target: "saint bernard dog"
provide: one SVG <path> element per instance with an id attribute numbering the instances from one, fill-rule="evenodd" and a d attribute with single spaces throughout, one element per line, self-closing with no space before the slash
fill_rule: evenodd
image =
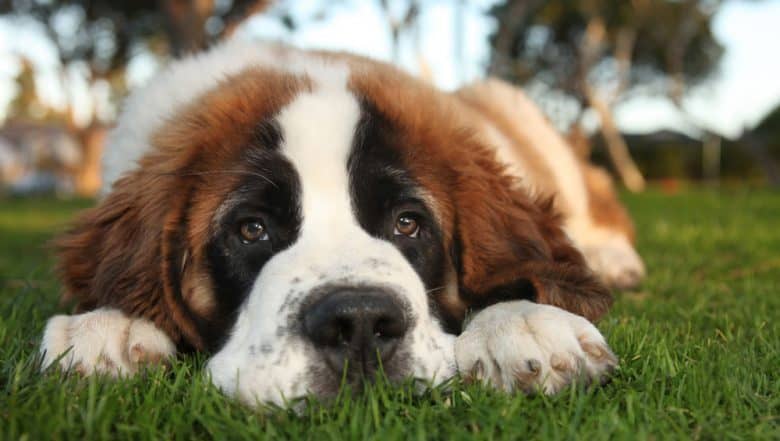
<path id="1" fill-rule="evenodd" d="M 44 369 L 52 365 L 86 374 L 132 375 L 149 363 L 162 363 L 179 353 L 202 351 L 210 355 L 206 371 L 215 386 L 246 403 L 280 403 L 309 394 L 332 396 L 344 382 L 358 385 L 380 373 L 393 382 L 412 377 L 434 384 L 458 375 L 507 391 L 555 393 L 576 380 L 602 382 L 618 362 L 593 322 L 606 313 L 612 301 L 607 287 L 636 285 L 645 270 L 633 247 L 631 224 L 604 174 L 581 161 L 519 90 L 494 79 L 447 94 L 386 64 L 346 54 L 299 50 L 275 44 L 231 41 L 203 54 L 177 61 L 129 97 L 108 142 L 104 163 L 106 187 L 99 205 L 87 211 L 58 242 L 59 268 L 65 299 L 76 303 L 74 314 L 51 317 L 45 328 L 41 349 Z"/>

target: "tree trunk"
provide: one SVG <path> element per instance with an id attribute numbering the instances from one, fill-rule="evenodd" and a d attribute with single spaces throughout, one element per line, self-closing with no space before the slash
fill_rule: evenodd
<path id="1" fill-rule="evenodd" d="M 237 2 L 233 1 L 233 8 L 227 16 L 225 20 L 225 27 L 221 34 L 221 38 L 225 39 L 231 37 L 242 23 L 250 17 L 261 13 L 272 6 L 274 2 L 273 0 L 256 0 L 243 4 L 237 4 Z"/>
<path id="2" fill-rule="evenodd" d="M 645 189 L 646 183 L 644 178 L 631 157 L 626 143 L 615 122 L 610 108 L 590 87 L 586 87 L 586 96 L 589 106 L 595 110 L 599 116 L 601 124 L 601 130 L 610 159 L 622 181 L 629 190 L 633 192 L 640 192 Z"/>
<path id="3" fill-rule="evenodd" d="M 599 116 L 601 124 L 601 130 L 607 150 L 608 156 L 625 186 L 632 192 L 638 192 L 643 191 L 646 185 L 645 180 L 632 158 L 625 141 L 614 120 L 609 100 L 602 99 L 599 94 L 588 82 L 588 74 L 598 56 L 603 50 L 606 31 L 604 21 L 600 16 L 590 18 L 580 49 L 580 66 L 578 74 L 578 82 L 589 107 L 595 110 Z M 631 65 L 631 55 L 633 51 L 636 33 L 633 29 L 623 29 L 620 33 L 615 55 L 618 62 L 620 79 L 612 98 L 617 97 L 628 84 L 628 75 Z"/>
<path id="4" fill-rule="evenodd" d="M 514 55 L 512 50 L 514 43 L 516 31 L 523 23 L 532 10 L 542 3 L 540 0 L 514 0 L 507 3 L 506 12 L 500 16 L 497 24 L 490 64 L 488 68 L 488 74 L 494 76 L 506 76 L 507 71 L 511 70 L 510 66 L 514 59 Z"/>
<path id="5" fill-rule="evenodd" d="M 171 53 L 176 57 L 180 57 L 189 53 L 197 52 L 206 48 L 208 43 L 208 37 L 205 27 L 206 21 L 213 11 L 214 0 L 161 0 L 161 9 L 165 15 L 168 35 L 171 46 Z"/>
<path id="6" fill-rule="evenodd" d="M 702 147 L 702 176 L 705 181 L 715 184 L 718 184 L 720 180 L 721 168 L 722 144 L 721 137 L 713 133 L 706 133 L 703 138 Z"/>

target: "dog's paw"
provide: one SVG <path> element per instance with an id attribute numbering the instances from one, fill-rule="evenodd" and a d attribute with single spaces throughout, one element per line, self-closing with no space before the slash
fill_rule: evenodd
<path id="1" fill-rule="evenodd" d="M 553 306 L 538 304 L 527 301 L 513 301 L 495 304 L 479 312 L 468 325 L 466 329 L 457 339 L 455 345 L 455 357 L 459 373 L 468 381 L 483 381 L 507 392 L 519 391 L 530 393 L 540 390 L 546 394 L 554 394 L 577 379 L 581 383 L 602 382 L 617 365 L 617 361 L 600 332 L 586 319 Z"/>
<path id="2" fill-rule="evenodd" d="M 592 245 L 583 245 L 581 250 L 589 266 L 602 280 L 608 286 L 619 289 L 630 289 L 638 287 L 645 276 L 645 268 L 641 258 L 630 244 L 622 237 Z"/>
<path id="3" fill-rule="evenodd" d="M 131 375 L 137 372 L 140 367 L 148 363 L 162 363 L 175 353 L 175 346 L 169 337 L 148 320 L 141 318 L 130 318 L 117 310 L 104 308 L 77 315 L 58 315 L 49 319 L 45 328 L 41 349 L 43 359 L 42 368 L 46 369 L 56 362 L 65 370 L 73 370 L 85 375 L 97 373 L 113 376 Z"/>

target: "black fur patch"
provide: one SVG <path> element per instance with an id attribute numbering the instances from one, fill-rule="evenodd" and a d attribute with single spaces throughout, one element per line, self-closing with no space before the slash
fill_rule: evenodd
<path id="1" fill-rule="evenodd" d="M 348 169 L 350 177 L 353 206 L 357 219 L 363 229 L 373 236 L 393 243 L 403 254 L 418 274 L 429 293 L 429 303 L 434 313 L 438 313 L 433 294 L 441 291 L 444 285 L 446 258 L 441 232 L 431 210 L 420 197 L 422 189 L 405 167 L 402 156 L 403 141 L 399 135 L 400 131 L 369 102 L 364 99 L 361 103 L 362 115 L 357 128 L 352 152 L 348 161 Z M 419 224 L 420 230 L 418 237 L 414 238 L 402 235 L 394 235 L 394 226 L 398 216 L 405 213 L 411 213 Z"/>
<path id="2" fill-rule="evenodd" d="M 215 352 L 224 342 L 225 337 L 235 321 L 238 309 L 248 295 L 255 280 L 263 267 L 274 255 L 290 246 L 297 237 L 301 223 L 300 204 L 300 180 L 292 165 L 277 150 L 283 139 L 277 124 L 272 121 L 260 124 L 238 167 L 247 175 L 227 197 L 226 211 L 218 220 L 207 248 L 209 267 L 214 286 L 217 309 L 213 315 L 218 318 L 218 322 L 213 323 L 209 348 Z M 261 219 L 270 238 L 248 244 L 241 241 L 240 233 L 241 224 L 250 219 Z"/>

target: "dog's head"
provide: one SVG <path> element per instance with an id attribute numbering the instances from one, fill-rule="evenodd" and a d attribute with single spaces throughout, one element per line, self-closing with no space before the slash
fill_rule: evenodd
<path id="1" fill-rule="evenodd" d="M 165 113 L 152 106 L 166 90 L 159 82 L 134 97 L 113 135 L 113 162 L 127 150 L 146 150 L 138 165 L 125 172 L 98 206 L 81 218 L 76 228 L 61 240 L 61 270 L 66 290 L 84 310 L 107 304 L 150 319 L 184 349 L 205 350 L 213 355 L 207 366 L 216 385 L 246 401 L 281 401 L 311 392 L 324 395 L 335 393 L 342 378 L 358 383 L 381 369 L 391 380 L 412 377 L 440 381 L 454 374 L 453 340 L 467 311 L 503 300 L 525 298 L 556 305 L 594 320 L 607 310 L 610 299 L 562 232 L 549 202 L 534 200 L 513 186 L 487 146 L 481 145 L 458 110 L 458 102 L 388 66 L 356 58 L 250 47 L 242 50 L 266 51 L 256 60 L 246 52 L 242 68 L 204 86 L 187 84 L 183 74 L 197 75 L 221 60 L 212 54 L 165 73 L 160 80 L 174 97 L 186 87 L 195 91 L 184 106 L 169 105 Z M 152 131 L 141 119 L 165 117 Z M 128 147 L 128 140 L 147 144 Z"/>

